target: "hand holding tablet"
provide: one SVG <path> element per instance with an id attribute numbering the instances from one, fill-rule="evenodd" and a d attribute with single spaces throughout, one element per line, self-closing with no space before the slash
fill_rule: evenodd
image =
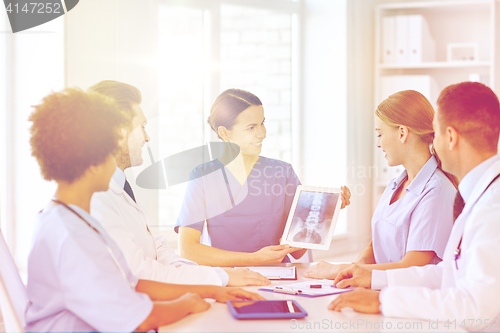
<path id="1" fill-rule="evenodd" d="M 302 248 L 328 250 L 332 239 L 342 202 L 341 197 L 342 190 L 335 188 L 316 187 L 299 185 L 297 188 L 295 195 L 282 238 L 281 243 Z"/>

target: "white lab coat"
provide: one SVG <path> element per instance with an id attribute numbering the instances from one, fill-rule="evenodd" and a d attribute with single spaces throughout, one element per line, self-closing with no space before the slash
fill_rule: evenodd
<path id="1" fill-rule="evenodd" d="M 78 206 L 70 205 L 72 209 L 90 224 L 92 229 L 75 214 L 61 204 L 40 212 L 37 216 L 36 228 L 31 251 L 28 260 L 28 277 L 27 294 L 30 301 L 25 313 L 27 332 L 132 332 L 148 317 L 154 306 L 148 295 L 134 291 L 137 279 L 130 270 L 118 246 L 111 238 L 100 224 L 85 211 Z M 116 262 L 110 254 L 114 255 Z"/>
<path id="2" fill-rule="evenodd" d="M 129 195 L 119 186 L 115 180 L 111 179 L 108 191 L 94 193 L 91 202 L 91 215 L 99 221 L 119 246 L 123 253 L 132 272 L 137 278 L 169 283 L 186 284 L 201 284 L 222 285 L 222 280 L 215 267 L 199 266 L 193 262 L 179 257 L 168 244 L 165 237 L 152 235 L 147 228 L 149 224 L 148 218 L 143 208 L 131 199 Z"/>
<path id="3" fill-rule="evenodd" d="M 484 329 L 485 320 L 497 324 L 486 331 L 500 331 L 500 179 L 493 183 L 485 193 L 481 196 L 485 189 L 500 172 L 500 159 L 495 162 L 478 181 L 465 205 L 464 210 L 455 223 L 445 250 L 443 261 L 437 265 L 428 265 L 424 267 L 415 267 L 387 271 L 388 287 L 382 290 L 380 297 L 383 315 L 391 317 L 420 318 L 425 320 L 451 322 L 456 321 L 456 328 L 465 320 L 469 330 Z M 455 264 L 455 252 L 463 233 L 460 258 Z"/>

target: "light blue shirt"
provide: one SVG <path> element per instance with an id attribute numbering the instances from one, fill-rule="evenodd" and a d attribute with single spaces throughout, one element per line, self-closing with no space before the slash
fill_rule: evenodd
<path id="1" fill-rule="evenodd" d="M 407 188 L 406 193 L 403 197 L 391 204 L 391 200 L 396 191 L 402 184 L 407 176 L 406 170 L 398 177 L 389 183 L 381 198 L 372 218 L 372 232 L 373 250 L 376 263 L 400 262 L 408 251 L 432 251 L 436 254 L 431 263 L 435 264 L 442 260 L 444 252 L 453 224 L 453 204 L 456 193 L 456 189 L 442 171 L 437 168 L 437 161 L 433 155 L 421 169 L 415 178 Z"/>
<path id="2" fill-rule="evenodd" d="M 100 224 L 85 211 L 76 206 L 70 206 L 95 228 L 99 231 L 99 234 L 64 206 L 58 205 L 38 214 L 37 229 L 35 233 L 33 246 L 28 259 L 28 281 L 27 290 L 30 303 L 26 311 L 26 331 L 63 331 L 67 332 L 82 331 L 130 332 L 137 328 L 149 315 L 154 305 L 147 295 L 136 292 L 134 288 L 138 280 L 132 274 L 119 248 Z M 115 256 L 125 274 L 123 275 L 106 248 L 106 244 Z"/>
<path id="3" fill-rule="evenodd" d="M 500 155 L 494 155 L 494 156 L 484 161 L 475 167 L 464 176 L 459 185 L 459 191 L 465 203 L 467 202 L 475 187 L 481 178 L 486 172 L 496 161 L 500 160 Z"/>
<path id="4" fill-rule="evenodd" d="M 114 174 L 113 173 L 112 179 L 123 189 L 126 181 L 126 176 L 125 174 L 121 169 L 117 167 Z"/>

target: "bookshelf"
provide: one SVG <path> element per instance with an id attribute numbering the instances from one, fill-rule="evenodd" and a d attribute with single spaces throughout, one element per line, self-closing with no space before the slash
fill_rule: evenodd
<path id="1" fill-rule="evenodd" d="M 500 11 L 500 0 L 450 0 L 442 1 L 396 2 L 379 5 L 376 9 L 375 16 L 375 73 L 374 78 L 375 93 L 374 108 L 388 96 L 381 96 L 388 90 L 381 86 L 386 76 L 429 75 L 435 83 L 435 93 L 430 96 L 431 102 L 435 107 L 438 93 L 448 85 L 472 79 L 477 80 L 489 86 L 498 94 L 500 87 L 500 67 L 497 58 L 500 54 L 500 32 L 498 28 Z M 435 43 L 435 59 L 429 61 L 408 63 L 402 62 L 388 62 L 383 53 L 383 38 L 388 36 L 384 29 L 384 18 L 400 15 L 421 15 L 427 23 L 429 31 Z M 376 148 L 374 155 L 374 163 L 379 171 L 374 180 L 374 187 L 373 206 L 377 204 L 380 196 L 390 180 L 397 174 L 403 170 L 402 166 L 394 168 L 388 167 L 380 149 Z M 448 44 L 473 43 L 477 45 L 477 59 L 469 61 L 452 62 L 448 61 L 447 50 Z M 409 88 L 403 86 L 402 90 Z"/>

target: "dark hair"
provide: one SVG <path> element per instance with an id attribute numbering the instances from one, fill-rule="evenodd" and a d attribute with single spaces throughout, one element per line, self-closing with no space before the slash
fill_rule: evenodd
<path id="1" fill-rule="evenodd" d="M 263 104 L 258 97 L 251 93 L 240 89 L 228 89 L 220 94 L 216 99 L 211 109 L 210 115 L 207 120 L 212 129 L 217 135 L 221 139 L 218 132 L 218 127 L 223 126 L 230 130 L 234 126 L 237 116 L 246 109 L 251 106 L 259 106 Z"/>
<path id="2" fill-rule="evenodd" d="M 406 126 L 408 129 L 419 137 L 421 141 L 430 146 L 433 142 L 434 136 L 434 132 L 432 124 L 435 112 L 431 104 L 425 96 L 418 92 L 413 90 L 404 90 L 391 95 L 385 100 L 379 104 L 375 112 L 376 116 L 382 121 L 391 126 Z M 456 188 L 458 187 L 458 179 L 453 175 L 442 170 L 441 161 L 433 148 L 431 152 L 435 157 L 438 163 L 438 167 L 447 177 Z"/>
<path id="3" fill-rule="evenodd" d="M 135 114 L 132 108 L 133 104 L 140 104 L 142 101 L 142 95 L 139 89 L 131 85 L 124 83 L 116 81 L 110 80 L 104 80 L 88 88 L 87 92 L 96 92 L 106 96 L 114 99 L 121 109 L 127 112 L 130 118 L 130 120 L 134 118 Z"/>
<path id="4" fill-rule="evenodd" d="M 61 92 L 53 93 L 45 97 L 40 105 L 34 106 L 34 110 L 28 119 L 33 123 L 30 130 L 31 135 L 30 142 L 33 156 L 37 159 L 44 179 L 48 180 L 65 181 L 70 183 L 82 176 L 90 166 L 103 164 L 110 154 L 114 154 L 122 137 L 120 129 L 128 124 L 127 118 L 112 99 L 96 93 L 86 93 L 79 89 L 68 89 Z"/>
<path id="5" fill-rule="evenodd" d="M 454 128 L 476 149 L 480 151 L 497 152 L 500 132 L 500 106 L 498 98 L 492 90 L 483 84 L 476 82 L 462 82 L 462 83 L 451 85 L 445 88 L 441 93 L 438 99 L 437 104 L 439 109 L 438 120 L 442 131 L 449 126 Z"/>

